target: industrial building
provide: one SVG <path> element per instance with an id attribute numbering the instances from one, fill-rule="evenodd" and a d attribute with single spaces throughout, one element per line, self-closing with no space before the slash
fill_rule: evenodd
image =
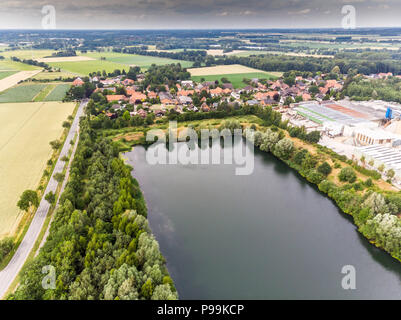
<path id="1" fill-rule="evenodd" d="M 390 104 L 382 101 L 375 101 L 357 102 L 346 100 L 341 101 L 329 101 L 320 103 L 316 102 L 303 102 L 292 105 L 292 114 L 296 114 L 295 119 L 302 118 L 309 122 L 316 124 L 322 132 L 326 138 L 322 139 L 322 143 L 332 149 L 351 158 L 361 158 L 363 155 L 367 160 L 366 162 L 373 160 L 374 167 L 378 168 L 381 164 L 385 166 L 385 170 L 392 169 L 396 172 L 396 181 L 401 181 L 401 105 Z"/>
<path id="2" fill-rule="evenodd" d="M 378 168 L 380 165 L 384 165 L 387 170 L 392 169 L 395 171 L 395 175 L 397 180 L 401 180 L 401 150 L 381 145 L 371 145 L 373 146 L 360 147 L 356 148 L 356 154 L 359 158 L 363 156 L 365 157 L 367 163 L 373 160 L 374 162 L 374 167 Z"/>

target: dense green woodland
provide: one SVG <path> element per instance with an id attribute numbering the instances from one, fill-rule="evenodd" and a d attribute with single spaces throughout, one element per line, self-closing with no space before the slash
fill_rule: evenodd
<path id="1" fill-rule="evenodd" d="M 178 296 L 172 280 L 169 276 L 157 242 L 151 233 L 146 217 L 147 211 L 145 203 L 137 182 L 130 174 L 131 170 L 119 157 L 118 149 L 108 140 L 98 137 L 90 127 L 88 118 L 81 118 L 81 134 L 76 154 L 72 163 L 70 179 L 60 201 L 60 206 L 56 213 L 50 229 L 50 233 L 45 244 L 36 258 L 24 267 L 21 277 L 20 286 L 8 299 L 177 299 Z M 42 268 L 47 265 L 54 266 L 56 273 L 56 289 L 42 289 Z"/>
<path id="2" fill-rule="evenodd" d="M 354 100 L 368 100 L 372 99 L 388 101 L 392 101 L 396 102 L 401 103 L 401 79 L 396 78 L 394 77 L 390 79 L 384 80 L 373 80 L 367 81 L 359 77 L 357 77 L 345 87 L 343 94 L 349 97 Z"/>
<path id="3" fill-rule="evenodd" d="M 328 73 L 336 66 L 339 66 L 341 73 L 345 74 L 352 69 L 357 69 L 358 73 L 368 74 L 386 72 L 391 72 L 394 74 L 401 74 L 400 55 L 384 53 L 379 54 L 374 52 L 358 53 L 349 52 L 335 55 L 334 58 L 303 57 L 299 56 L 273 55 L 275 54 L 260 55 L 245 57 L 238 57 L 234 55 L 223 58 L 214 59 L 209 63 L 226 64 L 239 64 L 267 71 L 280 71 L 284 72 L 293 70 Z M 207 59 L 212 59 L 209 55 Z"/>

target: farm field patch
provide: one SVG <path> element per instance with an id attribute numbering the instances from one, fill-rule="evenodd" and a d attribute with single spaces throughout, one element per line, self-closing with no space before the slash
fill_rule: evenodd
<path id="1" fill-rule="evenodd" d="M 224 52 L 224 50 L 220 49 L 210 49 L 206 51 L 208 55 L 217 56 L 228 55 L 226 56 L 233 55 L 237 55 L 245 52 L 247 51 L 241 50 L 235 50 L 228 52 Z"/>
<path id="2" fill-rule="evenodd" d="M 89 73 L 96 72 L 105 70 L 107 73 L 111 73 L 117 69 L 121 70 L 123 69 L 127 71 L 129 70 L 129 65 L 122 65 L 122 64 L 109 61 L 97 60 L 91 60 L 89 61 L 65 62 L 53 62 L 49 63 L 50 66 L 61 69 L 61 71 L 66 72 L 73 73 L 79 75 L 89 75 Z"/>
<path id="3" fill-rule="evenodd" d="M 66 94 L 69 89 L 70 89 L 71 85 L 69 84 L 58 84 L 44 99 L 43 101 L 62 101 Z"/>
<path id="4" fill-rule="evenodd" d="M 197 82 L 201 82 L 201 79 L 205 79 L 205 81 L 213 81 L 218 80 L 220 84 L 221 83 L 222 83 L 221 79 L 224 78 L 228 79 L 232 84 L 234 88 L 241 88 L 247 86 L 247 85 L 243 80 L 244 78 L 249 79 L 257 78 L 260 79 L 268 79 L 272 80 L 277 79 L 277 76 L 264 72 L 254 72 L 252 73 L 248 73 L 226 74 L 215 75 L 197 76 L 192 76 L 191 79 Z"/>
<path id="5" fill-rule="evenodd" d="M 263 72 L 263 71 L 256 69 L 236 64 L 232 65 L 225 65 L 210 67 L 195 68 L 189 69 L 188 70 L 191 74 L 191 76 L 196 76 L 217 75 L 231 74 L 248 73 Z"/>
<path id="6" fill-rule="evenodd" d="M 39 102 L 44 101 L 44 100 L 47 96 L 57 85 L 55 84 L 47 84 L 34 98 L 34 102 Z"/>
<path id="7" fill-rule="evenodd" d="M 84 55 L 90 57 L 97 59 L 101 59 L 103 56 L 106 60 L 101 61 L 108 61 L 121 64 L 128 65 L 128 66 L 133 65 L 141 67 L 141 69 L 147 69 L 153 64 L 159 65 L 163 65 L 175 63 L 175 64 L 180 63 L 182 67 L 187 68 L 192 66 L 193 62 L 190 61 L 180 60 L 150 56 L 132 54 L 128 54 L 112 52 L 91 52 Z"/>
<path id="8" fill-rule="evenodd" d="M 69 72 L 45 72 L 43 71 L 32 77 L 32 79 L 43 80 L 48 80 L 50 81 L 59 79 L 74 78 L 78 75 L 77 74 Z"/>
<path id="9" fill-rule="evenodd" d="M 30 102 L 48 85 L 44 84 L 32 84 L 28 85 L 21 85 L 11 88 L 4 92 L 0 94 L 0 103 L 24 102 Z"/>
<path id="10" fill-rule="evenodd" d="M 2 196 L 0 200 L 0 238 L 12 234 L 23 214 L 16 205 L 22 192 L 27 189 L 35 189 L 40 181 L 47 161 L 53 152 L 48 142 L 60 138 L 63 130 L 62 124 L 73 111 L 75 103 L 49 102 L 34 102 L 32 103 L 8 103 L 0 104 L 0 182 L 0 192 Z"/>
<path id="11" fill-rule="evenodd" d="M 0 80 L 0 92 L 4 91 L 14 86 L 20 82 L 21 81 L 28 79 L 33 76 L 40 72 L 40 69 L 36 70 L 30 71 L 21 71 L 11 75 L 5 78 Z"/>
<path id="12" fill-rule="evenodd" d="M 29 71 L 40 70 L 41 68 L 39 67 L 26 64 L 9 60 L 3 60 L 1 61 L 0 62 L 0 71 Z"/>
<path id="13" fill-rule="evenodd" d="M 8 77 L 16 73 L 18 71 L 0 71 L 0 80 Z"/>
<path id="14" fill-rule="evenodd" d="M 86 61 L 95 60 L 94 58 L 83 56 L 73 56 L 69 57 L 55 57 L 43 58 L 37 59 L 37 61 L 46 63 L 57 62 L 69 62 Z"/>
<path id="15" fill-rule="evenodd" d="M 55 51 L 51 50 L 35 50 L 37 49 L 32 50 L 26 49 L 28 50 L 13 50 L 5 51 L 0 54 L 6 58 L 16 57 L 20 59 L 32 59 L 34 60 L 42 58 L 47 56 L 51 56 Z"/>

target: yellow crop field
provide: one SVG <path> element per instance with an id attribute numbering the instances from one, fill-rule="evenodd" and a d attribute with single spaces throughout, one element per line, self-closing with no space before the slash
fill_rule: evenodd
<path id="1" fill-rule="evenodd" d="M 27 189 L 36 189 L 46 166 L 47 160 L 52 156 L 52 150 L 48 142 L 60 138 L 63 131 L 62 124 L 73 111 L 76 103 L 46 102 L 31 102 L 29 103 L 8 103 L 0 104 L 0 219 L 0 238 L 12 234 L 17 226 L 22 214 L 16 205 L 22 192 Z"/>
<path id="2" fill-rule="evenodd" d="M 256 69 L 240 65 L 235 64 L 233 65 L 223 65 L 211 67 L 194 68 L 188 69 L 188 72 L 190 72 L 192 77 L 193 76 L 216 75 L 233 74 L 248 73 L 263 72 L 263 71 Z"/>

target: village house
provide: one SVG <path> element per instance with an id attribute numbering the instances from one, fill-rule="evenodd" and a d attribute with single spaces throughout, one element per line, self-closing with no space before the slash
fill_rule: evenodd
<path id="1" fill-rule="evenodd" d="M 181 81 L 182 88 L 183 87 L 188 87 L 186 88 L 191 87 L 192 89 L 193 85 L 193 81 L 191 80 L 185 80 Z"/>
<path id="2" fill-rule="evenodd" d="M 182 105 L 187 105 L 192 103 L 192 98 L 187 96 L 179 96 L 178 99 L 179 103 L 184 104 Z"/>
<path id="3" fill-rule="evenodd" d="M 80 78 L 79 77 L 75 79 L 72 84 L 74 86 L 82 86 L 84 83 L 84 81 Z"/>
<path id="4" fill-rule="evenodd" d="M 156 117 L 161 117 L 165 115 L 166 111 L 164 110 L 154 110 L 154 113 Z"/>
<path id="5" fill-rule="evenodd" d="M 210 107 L 205 103 L 204 102 L 201 106 L 202 113 L 203 112 L 208 112 L 210 111 Z"/>
<path id="6" fill-rule="evenodd" d="M 134 80 L 130 79 L 126 79 L 121 82 L 124 86 L 126 86 L 132 85 L 136 82 Z"/>
<path id="7" fill-rule="evenodd" d="M 210 93 L 212 97 L 221 96 L 224 92 L 222 88 L 218 87 L 214 89 L 212 89 L 211 88 Z"/>
<path id="8" fill-rule="evenodd" d="M 226 83 L 222 84 L 223 89 L 228 89 L 233 90 L 234 89 L 232 84 L 230 83 Z"/>
<path id="9" fill-rule="evenodd" d="M 134 92 L 131 91 L 129 95 L 130 95 L 130 99 L 129 100 L 131 104 L 137 104 L 142 102 L 146 100 L 147 98 L 148 97 L 144 94 L 143 93 L 134 91 Z M 128 95 L 128 92 L 127 93 Z"/>
<path id="10" fill-rule="evenodd" d="M 194 94 L 194 90 L 181 90 L 177 92 L 177 96 L 185 96 L 192 95 Z"/>
<path id="11" fill-rule="evenodd" d="M 119 101 L 126 101 L 129 99 L 124 95 L 106 95 L 106 98 L 108 102 Z"/>
<path id="12" fill-rule="evenodd" d="M 119 104 L 113 104 L 111 108 L 112 110 L 116 111 L 121 110 L 125 108 L 126 107 Z"/>

